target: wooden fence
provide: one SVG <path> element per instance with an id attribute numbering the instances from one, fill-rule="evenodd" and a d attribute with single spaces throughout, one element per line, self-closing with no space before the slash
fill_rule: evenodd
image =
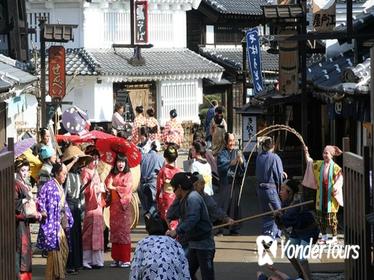
<path id="1" fill-rule="evenodd" d="M 364 157 L 348 152 L 344 152 L 343 157 L 344 191 L 344 237 L 346 245 L 359 245 L 360 247 L 358 259 L 353 259 L 351 256 L 345 260 L 345 280 L 368 280 L 374 279 L 372 272 L 372 249 L 370 228 L 366 219 L 366 215 L 369 214 L 371 206 L 370 201 L 370 152 L 368 147 L 364 147 Z"/>
<path id="2" fill-rule="evenodd" d="M 14 162 L 13 143 L 13 139 L 10 138 L 7 152 L 0 154 L 0 279 L 16 279 L 15 252 L 15 220 L 14 187 Z"/>

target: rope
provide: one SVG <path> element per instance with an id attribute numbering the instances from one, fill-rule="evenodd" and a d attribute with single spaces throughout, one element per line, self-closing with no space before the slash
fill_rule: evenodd
<path id="1" fill-rule="evenodd" d="M 250 143 L 259 136 L 265 136 L 277 131 L 285 131 L 289 132 L 293 134 L 299 139 L 305 149 L 307 147 L 300 133 L 299 133 L 294 129 L 286 125 L 282 125 L 278 124 L 277 125 L 273 125 L 265 128 L 261 130 L 255 134 L 251 137 L 246 145 L 243 150 L 245 150 Z M 248 158 L 247 163 L 248 163 L 245 169 L 243 178 L 242 179 L 238 201 L 238 207 L 240 204 L 240 202 L 242 194 L 244 183 L 246 176 L 250 160 L 256 148 L 256 144 L 252 149 Z"/>
<path id="2" fill-rule="evenodd" d="M 236 224 L 251 220 L 258 218 L 260 218 L 264 216 L 273 215 L 274 213 L 273 211 L 269 211 L 267 212 L 250 216 L 237 220 L 236 220 L 232 223 L 227 223 L 219 225 L 213 227 L 213 230 Z M 278 211 L 282 211 L 297 207 L 314 203 L 314 202 L 315 201 L 311 200 L 309 201 L 308 201 L 292 205 L 282 208 L 275 210 Z"/>

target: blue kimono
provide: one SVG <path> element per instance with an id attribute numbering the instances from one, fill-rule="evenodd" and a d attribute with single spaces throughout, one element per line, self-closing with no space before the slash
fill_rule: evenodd
<path id="1" fill-rule="evenodd" d="M 230 165 L 230 162 L 236 158 L 239 151 L 238 149 L 229 150 L 225 147 L 218 155 L 217 160 L 217 166 L 220 179 L 220 186 L 218 194 L 218 205 L 230 217 L 236 220 L 241 218 L 241 209 L 238 205 L 239 196 L 242 179 L 244 175 L 245 169 L 245 164 L 240 164 L 236 169 L 236 165 Z M 239 225 L 235 225 L 231 227 L 232 233 L 236 233 L 239 228 Z M 237 173 L 235 175 L 235 168 Z"/>

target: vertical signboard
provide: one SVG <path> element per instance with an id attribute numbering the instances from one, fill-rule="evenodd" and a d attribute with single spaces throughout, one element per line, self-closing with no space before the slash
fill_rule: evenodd
<path id="1" fill-rule="evenodd" d="M 135 1 L 135 6 L 134 10 L 135 14 L 135 43 L 138 44 L 147 44 L 148 42 L 148 5 L 147 1 Z"/>
<path id="2" fill-rule="evenodd" d="M 247 146 L 248 141 L 257 133 L 257 129 L 256 116 L 243 116 L 243 120 L 242 125 L 243 125 L 242 130 L 242 134 L 243 143 L 244 147 L 247 147 L 243 150 L 246 152 L 251 151 L 255 147 L 257 143 L 257 139 L 255 137 Z"/>
<path id="3" fill-rule="evenodd" d="M 250 73 L 252 78 L 253 84 L 254 93 L 255 95 L 263 91 L 262 69 L 261 64 L 261 50 L 259 42 L 258 29 L 257 27 L 249 29 L 246 33 L 246 40 L 247 46 L 246 51 L 247 53 L 248 65 L 250 69 Z"/>
<path id="4" fill-rule="evenodd" d="M 49 79 L 49 95 L 53 98 L 57 98 L 61 99 L 65 96 L 66 92 L 66 88 L 65 65 L 65 48 L 61 46 L 51 46 L 48 51 L 48 55 L 49 55 L 48 59 Z"/>
<path id="5" fill-rule="evenodd" d="M 326 32 L 333 31 L 335 27 L 336 23 L 336 1 L 334 0 L 313 0 L 312 6 L 313 8 L 313 27 L 315 31 L 320 32 Z"/>

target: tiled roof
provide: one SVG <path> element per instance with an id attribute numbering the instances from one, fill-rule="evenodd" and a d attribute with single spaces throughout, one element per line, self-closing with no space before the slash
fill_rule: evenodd
<path id="1" fill-rule="evenodd" d="M 342 53 L 338 56 L 333 58 L 328 58 L 324 57 L 318 62 L 308 67 L 307 78 L 310 83 L 316 88 L 321 90 L 342 92 L 349 93 L 369 93 L 370 75 L 370 59 L 363 57 L 363 63 L 353 66 L 353 51 L 347 51 L 349 52 Z"/>
<path id="2" fill-rule="evenodd" d="M 21 85 L 30 83 L 37 80 L 37 77 L 36 77 L 25 71 L 24 71 L 27 67 L 25 64 L 15 60 L 3 55 L 0 55 L 0 73 L 1 79 L 10 84 L 11 86 L 19 84 Z"/>
<path id="3" fill-rule="evenodd" d="M 242 72 L 243 68 L 242 66 L 243 62 L 243 57 L 242 48 L 200 48 L 200 53 L 204 56 L 225 67 L 231 68 L 238 72 Z M 278 71 L 279 67 L 278 59 L 279 59 L 278 55 L 269 53 L 263 50 L 262 50 L 261 54 L 262 62 L 262 71 Z"/>
<path id="4" fill-rule="evenodd" d="M 374 21 L 374 6 L 372 6 L 366 9 L 361 13 L 356 16 L 353 17 L 353 28 L 357 31 L 361 30 L 363 28 Z M 345 23 L 336 27 L 336 31 L 345 31 L 346 29 L 347 28 Z"/>
<path id="5" fill-rule="evenodd" d="M 142 49 L 142 55 L 145 60 L 145 64 L 141 66 L 135 66 L 129 63 L 133 55 L 133 49 L 98 49 L 88 50 L 89 54 L 96 62 L 96 67 L 101 75 L 110 76 L 117 76 L 122 81 L 136 81 L 172 79 L 193 77 L 200 78 L 220 77 L 224 69 L 220 66 L 188 49 L 158 49 Z"/>
<path id="6" fill-rule="evenodd" d="M 265 0 L 201 0 L 206 4 L 211 7 L 218 12 L 222 14 L 232 14 L 243 15 L 262 16 L 263 12 L 261 6 L 270 4 Z"/>
<path id="7" fill-rule="evenodd" d="M 92 56 L 85 50 L 85 49 L 82 48 L 78 49 L 67 49 L 66 52 L 66 74 L 69 75 L 96 75 L 98 74 L 95 68 L 96 66 L 96 62 Z"/>
<path id="8" fill-rule="evenodd" d="M 157 49 L 155 48 L 142 50 L 142 55 L 146 62 L 143 66 L 135 66 L 129 63 L 133 55 L 133 49 L 126 48 L 124 49 L 81 49 L 66 49 L 66 75 L 95 76 L 99 75 L 108 76 L 116 76 L 117 81 L 136 81 L 172 79 L 177 75 L 181 76 L 196 75 L 202 78 L 209 77 L 214 77 L 219 78 L 224 69 L 218 65 L 195 53 L 187 49 Z"/>

